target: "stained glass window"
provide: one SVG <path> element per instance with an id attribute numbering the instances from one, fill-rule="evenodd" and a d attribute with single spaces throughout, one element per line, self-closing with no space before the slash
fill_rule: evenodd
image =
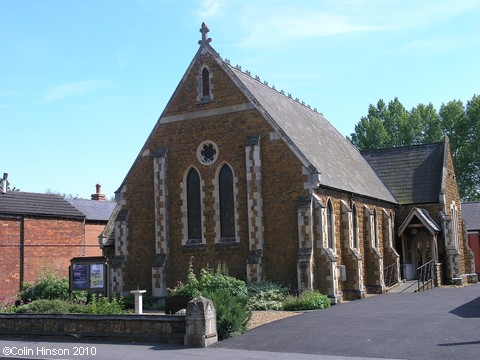
<path id="1" fill-rule="evenodd" d="M 187 207 L 188 229 L 188 243 L 197 243 L 201 242 L 202 237 L 201 232 L 201 207 L 200 178 L 198 172 L 192 168 L 189 172 L 187 176 Z"/>
<path id="2" fill-rule="evenodd" d="M 220 219 L 221 238 L 225 241 L 235 241 L 234 200 L 234 196 L 233 175 L 232 171 L 228 165 L 224 165 L 220 171 L 219 176 Z"/>
<path id="3" fill-rule="evenodd" d="M 202 99 L 206 99 L 210 98 L 210 77 L 209 70 L 206 68 L 205 67 L 202 71 Z"/>

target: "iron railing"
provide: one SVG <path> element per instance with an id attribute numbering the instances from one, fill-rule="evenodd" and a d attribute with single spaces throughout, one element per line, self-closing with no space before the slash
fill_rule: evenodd
<path id="1" fill-rule="evenodd" d="M 424 291 L 433 288 L 435 285 L 435 280 L 436 276 L 435 269 L 435 259 L 428 262 L 417 268 L 418 278 L 418 287 L 417 291 Z"/>
<path id="2" fill-rule="evenodd" d="M 385 287 L 389 287 L 393 285 L 398 282 L 398 268 L 396 263 L 393 264 L 388 266 L 384 268 L 384 275 Z"/>

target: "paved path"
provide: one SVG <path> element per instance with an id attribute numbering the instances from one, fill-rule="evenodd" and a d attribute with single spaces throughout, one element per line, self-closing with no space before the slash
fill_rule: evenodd
<path id="1" fill-rule="evenodd" d="M 480 352 L 480 284 L 461 288 L 438 288 L 420 293 L 385 294 L 334 306 L 325 310 L 308 312 L 256 328 L 243 335 L 226 340 L 206 349 L 186 348 L 182 346 L 155 344 L 120 344 L 42 341 L 26 340 L 0 340 L 0 359 L 124 359 L 128 360 L 151 359 L 183 359 L 202 360 L 244 359 L 255 360 L 291 359 L 300 360 L 356 360 L 377 358 L 426 360 L 433 359 L 478 359 Z M 62 354 L 48 356 L 48 352 L 63 350 Z"/>
<path id="2" fill-rule="evenodd" d="M 315 354 L 406 359 L 480 359 L 480 284 L 461 288 L 437 288 L 418 293 L 385 294 L 334 306 L 329 309 L 309 312 L 256 328 L 241 336 L 226 340 L 215 345 L 216 348 L 242 349 L 247 350 Z"/>

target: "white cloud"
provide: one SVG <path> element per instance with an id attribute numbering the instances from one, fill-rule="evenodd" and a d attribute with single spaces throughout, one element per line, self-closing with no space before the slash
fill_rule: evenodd
<path id="1" fill-rule="evenodd" d="M 200 9 L 198 11 L 199 16 L 203 19 L 207 19 L 213 17 L 219 13 L 221 0 L 202 0 L 200 5 Z"/>
<path id="2" fill-rule="evenodd" d="M 399 31 L 418 28 L 441 22 L 472 10 L 480 6 L 480 0 L 467 0 L 460 2 L 454 2 L 446 0 L 427 0 L 419 2 L 414 2 L 403 0 L 393 0 L 389 1 L 379 0 L 343 0 L 315 2 L 298 0 L 294 4 L 274 0 L 253 3 L 247 2 L 237 10 L 242 26 L 246 33 L 239 45 L 256 47 L 282 44 L 297 40 L 322 37 L 350 33 Z"/>
<path id="3" fill-rule="evenodd" d="M 41 103 L 50 103 L 62 100 L 67 98 L 84 94 L 91 92 L 100 88 L 104 86 L 104 81 L 100 80 L 85 80 L 64 84 L 58 85 L 53 87 L 48 90 L 43 94 Z"/>
<path id="4" fill-rule="evenodd" d="M 414 54 L 424 53 L 430 56 L 453 52 L 463 48 L 472 47 L 477 47 L 480 41 L 476 34 L 472 34 L 472 36 L 453 36 L 455 35 L 441 37 L 416 39 L 400 47 L 395 50 L 396 53 L 416 53 Z"/>

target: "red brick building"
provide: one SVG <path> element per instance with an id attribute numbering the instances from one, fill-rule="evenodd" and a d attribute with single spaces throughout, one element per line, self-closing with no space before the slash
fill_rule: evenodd
<path id="1" fill-rule="evenodd" d="M 468 203 L 462 203 L 462 212 L 465 223 L 466 229 L 467 229 L 468 243 L 474 254 L 475 260 L 475 272 L 480 276 L 480 202 L 472 202 Z"/>
<path id="2" fill-rule="evenodd" d="M 67 200 L 60 196 L 52 194 L 41 194 L 11 191 L 4 193 L 0 193 L 0 296 L 10 297 L 16 295 L 24 282 L 34 282 L 43 272 L 54 271 L 57 275 L 68 276 L 68 268 L 73 257 L 86 256 L 101 256 L 101 251 L 98 246 L 98 236 L 103 229 L 115 205 L 113 202 L 71 199 Z"/>
<path id="3" fill-rule="evenodd" d="M 368 292 L 381 293 L 400 279 L 402 259 L 397 245 L 398 227 L 410 228 L 429 218 L 423 210 L 413 211 L 421 203 L 413 202 L 403 205 L 372 165 L 374 154 L 367 159 L 317 111 L 237 67 L 232 66 L 211 47 L 207 28 L 202 24 L 200 47 L 116 194 L 118 204 L 101 238 L 104 253 L 110 260 L 110 284 L 112 293 L 124 293 L 137 288 L 146 289 L 157 297 L 167 296 L 169 289 L 185 278 L 191 256 L 196 268 L 225 262 L 231 275 L 250 281 L 268 280 L 284 284 L 294 290 L 319 289 L 333 300 L 361 298 Z M 451 227 L 461 220 L 458 197 L 447 141 L 438 159 L 446 170 L 434 174 L 439 177 L 435 213 L 436 225 L 431 227 L 435 246 L 440 235 L 447 250 L 443 252 L 447 278 L 456 277 L 470 271 L 471 263 L 466 260 L 465 240 L 460 227 Z M 393 271 L 387 282 L 385 276 L 387 267 Z M 411 177 L 419 172 L 411 171 Z"/>

